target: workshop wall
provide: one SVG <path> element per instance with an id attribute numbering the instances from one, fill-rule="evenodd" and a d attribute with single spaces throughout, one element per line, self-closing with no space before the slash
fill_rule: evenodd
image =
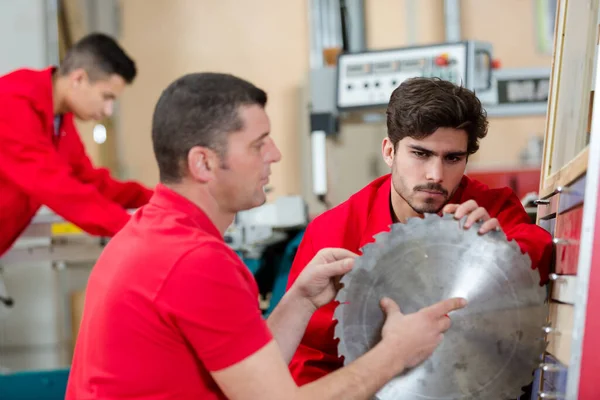
<path id="1" fill-rule="evenodd" d="M 187 72 L 206 70 L 231 72 L 254 82 L 268 91 L 270 98 L 268 108 L 272 124 L 272 133 L 284 156 L 280 164 L 274 167 L 272 176 L 273 196 L 300 193 L 310 197 L 309 164 L 306 142 L 308 135 L 307 115 L 303 96 L 309 64 L 309 31 L 307 15 L 309 1 L 256 0 L 252 3 L 233 0 L 211 1 L 175 0 L 168 2 L 148 2 L 141 0 L 122 1 L 122 42 L 139 64 L 139 77 L 122 99 L 118 140 L 120 167 L 124 176 L 139 179 L 150 186 L 157 182 L 157 172 L 151 146 L 150 133 L 152 111 L 160 92 L 170 81 Z M 550 65 L 551 55 L 537 52 L 535 41 L 534 2 L 519 0 L 463 0 L 461 4 L 462 36 L 466 39 L 486 40 L 493 43 L 495 54 L 504 67 L 542 67 Z M 438 0 L 366 0 L 366 31 L 368 48 L 376 49 L 414 44 L 426 44 L 444 41 L 443 1 Z M 387 172 L 380 156 L 380 143 L 386 132 L 383 124 L 368 125 L 345 123 L 338 141 L 329 145 L 331 178 L 340 178 L 331 188 L 331 202 L 338 203 L 378 174 Z M 490 133 L 484 141 L 478 154 L 471 159 L 471 165 L 515 165 L 530 135 L 542 136 L 544 128 L 544 116 L 491 119 Z M 406 14 L 407 7 L 415 12 L 412 17 Z"/>
<path id="2" fill-rule="evenodd" d="M 494 57 L 501 61 L 501 68 L 526 67 L 551 67 L 552 53 L 543 54 L 536 44 L 535 1 L 511 0 L 496 1 L 492 0 L 461 0 L 463 39 L 474 39 L 491 42 L 494 47 Z M 527 145 L 527 141 L 532 137 L 544 138 L 545 116 L 526 116 L 528 117 L 491 118 L 488 136 L 483 140 L 479 152 L 472 157 L 471 162 L 475 166 L 511 166 L 519 163 L 519 154 Z"/>
<path id="3" fill-rule="evenodd" d="M 150 140 L 151 118 L 153 108 L 162 90 L 173 80 L 183 74 L 195 71 L 229 72 L 251 81 L 268 92 L 269 100 L 267 110 L 271 119 L 272 135 L 284 155 L 279 165 L 273 168 L 271 183 L 278 194 L 299 193 L 298 166 L 300 162 L 296 140 L 298 136 L 298 87 L 302 86 L 308 69 L 309 39 L 307 1 L 258 0 L 249 2 L 236 0 L 204 1 L 186 0 L 156 1 L 128 0 L 122 2 L 122 42 L 135 58 L 139 66 L 139 77 L 121 101 L 121 122 L 119 144 L 122 154 L 121 163 L 125 176 L 137 178 L 149 185 L 156 184 L 158 176 Z"/>

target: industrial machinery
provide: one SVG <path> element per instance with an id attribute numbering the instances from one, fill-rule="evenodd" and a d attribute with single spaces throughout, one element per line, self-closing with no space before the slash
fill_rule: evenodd
<path id="1" fill-rule="evenodd" d="M 412 218 L 405 223 L 392 224 L 390 231 L 377 234 L 374 242 L 365 245 L 352 271 L 342 278 L 343 287 L 335 299 L 340 303 L 333 314 L 336 320 L 335 337 L 339 338 L 338 353 L 347 365 L 370 349 L 379 341 L 384 315 L 379 306 L 380 298 L 391 297 L 405 313 L 413 313 L 447 298 L 462 297 L 468 301 L 467 307 L 451 313 L 452 327 L 445 333 L 443 342 L 424 363 L 392 379 L 376 395 L 377 400 L 403 400 L 436 399 L 459 400 L 517 399 L 532 379 L 545 347 L 543 328 L 547 319 L 546 288 L 539 286 L 540 277 L 537 271 L 531 269 L 531 261 L 514 240 L 509 242 L 501 230 L 479 235 L 480 222 L 465 231 L 463 227 L 466 217 L 459 221 L 451 215 L 426 214 L 424 219 Z"/>
<path id="2" fill-rule="evenodd" d="M 326 138 L 338 134 L 341 121 L 347 119 L 360 120 L 365 123 L 384 123 L 385 111 L 391 94 L 404 80 L 414 77 L 436 77 L 456 83 L 474 91 L 480 99 L 490 117 L 543 115 L 546 111 L 550 77 L 550 68 L 521 68 L 499 69 L 499 63 L 493 57 L 493 49 L 490 43 L 472 40 L 452 43 L 441 43 L 424 46 L 413 46 L 383 50 L 343 52 L 339 54 L 336 65 L 312 69 L 310 75 L 310 115 L 312 174 L 312 193 L 325 202 L 328 189 Z"/>
<path id="3" fill-rule="evenodd" d="M 405 80 L 415 77 L 438 77 L 466 87 L 479 93 L 484 93 L 492 89 L 492 46 L 488 43 L 477 41 L 466 41 L 455 43 L 443 43 L 425 46 L 405 47 L 396 49 L 339 54 L 337 65 L 337 110 L 342 111 L 365 108 L 385 108 L 392 92 Z"/>

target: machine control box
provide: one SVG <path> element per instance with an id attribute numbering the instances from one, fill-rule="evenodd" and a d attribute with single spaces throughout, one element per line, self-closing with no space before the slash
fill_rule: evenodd
<path id="1" fill-rule="evenodd" d="M 339 57 L 337 65 L 337 106 L 340 110 L 383 107 L 387 105 L 391 94 L 404 80 L 414 77 L 436 77 L 456 83 L 478 92 L 491 90 L 492 70 L 492 46 L 487 43 L 475 41 L 463 41 L 465 42 L 447 43 L 416 47 L 408 47 L 395 49 L 354 53 L 342 53 Z"/>

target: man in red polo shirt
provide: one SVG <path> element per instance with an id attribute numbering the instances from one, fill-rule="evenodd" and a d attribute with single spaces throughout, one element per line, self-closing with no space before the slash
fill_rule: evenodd
<path id="1" fill-rule="evenodd" d="M 394 376 L 426 359 L 442 340 L 442 333 L 450 327 L 449 312 L 464 306 L 462 299 L 448 299 L 405 317 L 390 299 L 382 299 L 382 310 L 387 316 L 380 341 L 371 351 L 345 368 L 313 384 L 298 388 L 294 383 L 287 366 L 314 311 L 335 298 L 335 278 L 349 271 L 355 254 L 345 249 L 323 249 L 315 255 L 265 322 L 258 307 L 258 289 L 252 275 L 239 258 L 224 242 L 223 235 L 237 212 L 261 205 L 265 200 L 264 186 L 268 183 L 271 165 L 282 157 L 269 134 L 270 124 L 265 110 L 266 94 L 250 83 L 230 75 L 207 73 L 186 75 L 172 83 L 161 95 L 153 116 L 152 138 L 161 180 L 152 198 L 109 243 L 94 268 L 88 282 L 84 310 L 68 384 L 66 399 L 231 399 L 235 400 L 368 399 Z"/>
<path id="2" fill-rule="evenodd" d="M 452 212 L 458 220 L 468 214 L 465 227 L 469 228 L 476 221 L 484 221 L 479 233 L 484 234 L 494 229 L 502 229 L 509 239 L 514 239 L 531 258 L 533 267 L 539 270 L 542 284 L 547 280 L 551 253 L 551 236 L 540 227 L 530 224 L 528 216 L 516 195 L 509 188 L 493 189 L 464 175 L 468 156 L 478 150 L 478 140 L 486 136 L 488 123 L 484 110 L 473 92 L 438 79 L 416 78 L 404 82 L 393 92 L 387 110 L 388 137 L 383 140 L 382 151 L 384 159 L 392 173 L 376 179 L 340 205 L 320 215 L 309 224 L 297 252 L 290 273 L 288 287 L 292 286 L 311 258 L 322 248 L 339 247 L 358 253 L 361 247 L 372 241 L 375 234 L 388 229 L 390 224 L 427 213 Z M 337 353 L 337 344 L 334 340 L 334 312 L 337 302 L 332 302 L 315 312 L 308 325 L 304 336 L 290 364 L 291 371 L 298 384 L 306 384 L 324 376 L 341 367 L 343 363 Z"/>
<path id="3" fill-rule="evenodd" d="M 29 224 L 40 207 L 44 205 L 90 234 L 102 236 L 113 236 L 130 219 L 127 208 L 137 208 L 146 203 L 152 195 L 152 191 L 135 182 L 123 182 L 113 179 L 105 168 L 94 168 L 87 155 L 74 122 L 75 117 L 83 121 L 98 120 L 112 116 L 114 101 L 136 76 L 135 64 L 113 39 L 103 34 L 90 34 L 79 41 L 68 51 L 59 67 L 50 67 L 43 70 L 18 69 L 0 78 L 0 256 L 9 249 Z"/>

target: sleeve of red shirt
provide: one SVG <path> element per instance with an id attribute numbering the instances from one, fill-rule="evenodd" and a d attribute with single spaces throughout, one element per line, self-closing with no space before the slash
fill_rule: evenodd
<path id="1" fill-rule="evenodd" d="M 74 176 L 70 165 L 55 150 L 50 136 L 45 137 L 39 133 L 44 131 L 40 118 L 26 102 L 16 100 L 11 105 L 11 112 L 2 114 L 0 122 L 0 173 L 3 178 L 13 183 L 38 202 L 47 206 L 59 215 L 93 235 L 112 236 L 122 228 L 130 217 L 124 208 L 103 196 L 94 185 L 81 182 Z"/>
<path id="2" fill-rule="evenodd" d="M 94 185 L 99 192 L 104 196 L 125 208 L 137 208 L 146 204 L 152 196 L 153 192 L 137 182 L 131 181 L 122 182 L 112 178 L 108 170 L 104 168 L 95 168 L 92 164 L 78 135 L 75 135 L 73 139 L 74 152 L 71 166 L 76 177 L 82 182 Z"/>
<path id="3" fill-rule="evenodd" d="M 515 240 L 519 245 L 522 251 L 528 254 L 531 259 L 533 269 L 537 269 L 540 275 L 540 283 L 545 284 L 548 280 L 552 254 L 552 237 L 548 232 L 539 226 L 530 222 L 530 218 L 516 195 L 511 189 L 506 188 L 504 189 L 498 189 L 500 196 L 494 198 L 489 207 L 486 207 L 491 215 L 497 218 L 501 227 L 509 240 Z"/>
<path id="4" fill-rule="evenodd" d="M 290 372 L 298 385 L 303 385 L 316 380 L 334 371 L 343 366 L 343 361 L 337 356 L 337 343 L 333 338 L 335 323 L 332 319 L 337 303 L 333 301 L 317 310 L 313 315 L 307 326 L 305 333 L 289 365 Z M 313 227 L 309 224 L 299 246 L 289 274 L 288 289 L 294 282 L 298 276 L 319 250 L 314 248 L 311 232 Z"/>
<path id="5" fill-rule="evenodd" d="M 216 371 L 234 365 L 257 351 L 273 339 L 260 311 L 258 303 L 258 290 L 252 276 L 238 257 L 222 244 L 203 244 L 184 256 L 175 266 L 157 298 L 158 305 L 164 310 L 167 316 L 175 325 L 209 371 Z"/>

